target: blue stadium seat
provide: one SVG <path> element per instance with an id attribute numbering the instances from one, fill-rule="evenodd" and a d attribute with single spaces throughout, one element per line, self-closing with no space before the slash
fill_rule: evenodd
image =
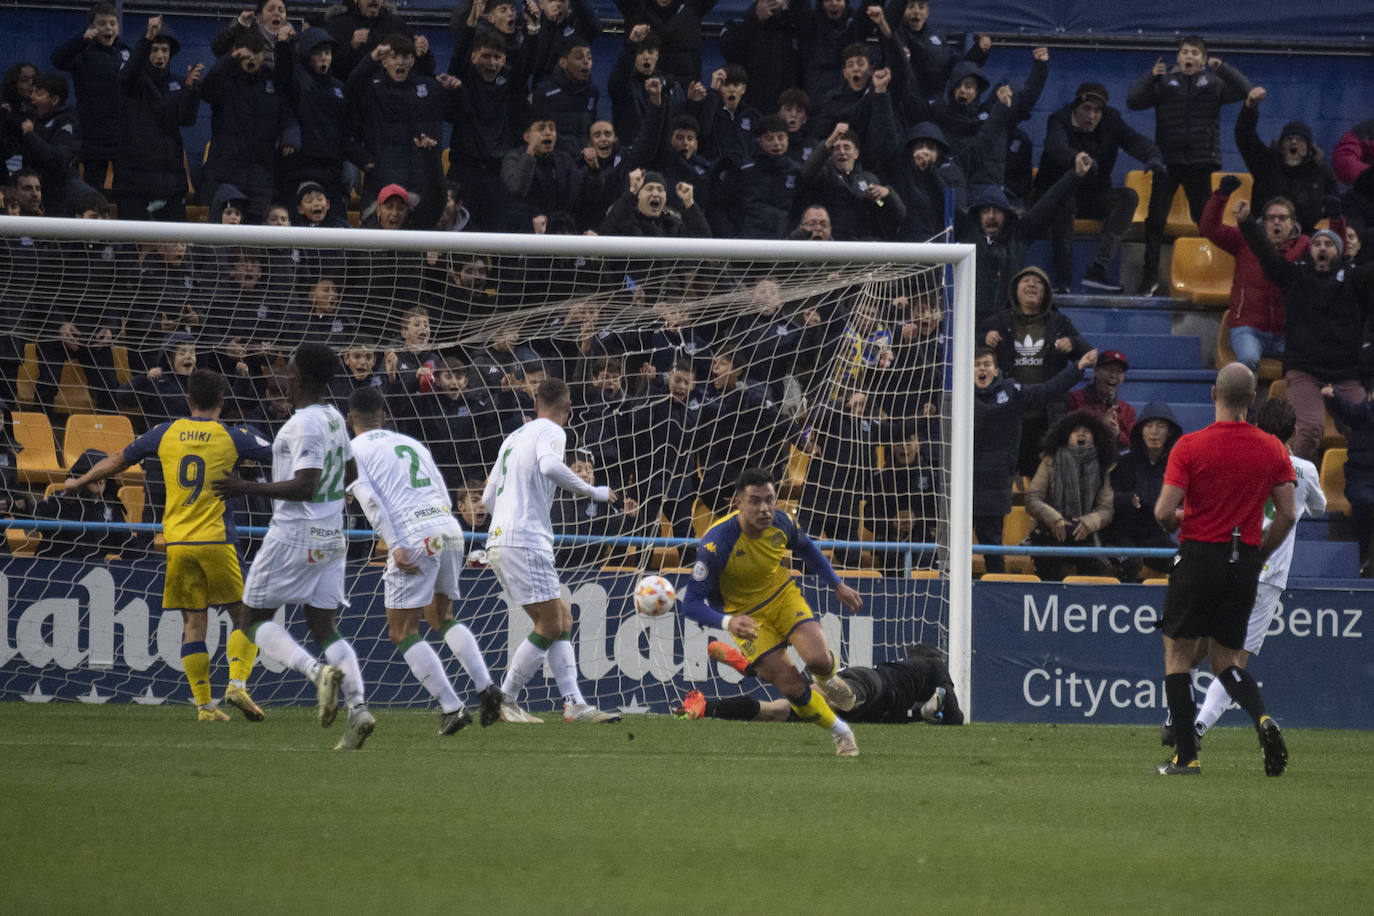
<path id="1" fill-rule="evenodd" d="M 1300 574 L 1301 579 L 1350 578 L 1359 576 L 1358 547 L 1353 541 L 1324 541 L 1296 540 L 1291 570 L 1294 577 Z"/>
<path id="2" fill-rule="evenodd" d="M 1210 402 L 1211 388 L 1215 380 L 1215 371 L 1208 369 L 1137 369 L 1133 367 L 1128 373 L 1121 390 L 1122 395 L 1133 404 L 1144 404 L 1154 400 L 1162 400 L 1171 404 Z"/>
<path id="3" fill-rule="evenodd" d="M 1106 332 L 1092 336 L 1091 341 L 1098 350 L 1114 349 L 1123 352 L 1129 361 L 1131 368 L 1127 375 L 1128 380 L 1134 375 L 1137 369 L 1197 369 L 1204 366 L 1199 339 L 1194 336 L 1166 334 L 1136 334 L 1113 332 Z"/>
<path id="4" fill-rule="evenodd" d="M 1169 310 L 1132 308 L 1067 307 L 1060 310 L 1073 321 L 1076 328 L 1087 337 L 1095 342 L 1095 335 L 1110 334 L 1149 334 L 1162 335 L 1171 333 L 1172 315 Z"/>
<path id="5" fill-rule="evenodd" d="M 1170 402 L 1170 407 L 1185 433 L 1197 431 L 1211 424 L 1215 418 L 1215 408 L 1211 402 L 1203 403 L 1188 403 Z"/>

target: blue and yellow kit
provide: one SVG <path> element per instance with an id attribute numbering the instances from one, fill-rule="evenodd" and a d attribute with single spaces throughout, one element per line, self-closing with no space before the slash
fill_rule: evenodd
<path id="1" fill-rule="evenodd" d="M 169 552 L 163 607 L 167 609 L 203 610 L 210 604 L 226 604 L 242 597 L 242 574 L 236 551 L 237 536 L 230 508 L 212 491 L 211 482 L 232 472 L 242 457 L 271 464 L 271 443 L 247 427 L 227 427 L 217 420 L 205 418 L 183 418 L 156 425 L 127 446 L 122 457 L 132 463 L 155 457 L 160 461 L 165 483 L 163 530 Z"/>
<path id="2" fill-rule="evenodd" d="M 816 574 L 832 589 L 841 582 L 827 559 L 784 511 L 775 511 L 772 525 L 757 538 L 745 537 L 736 512 L 715 523 L 700 540 L 691 579 L 681 604 L 684 615 L 705 626 L 722 627 L 724 614 L 748 614 L 760 625 L 757 638 L 740 642 L 741 649 L 751 661 L 785 642 L 792 629 L 814 616 L 782 559 L 788 550 L 801 559 L 807 569 Z"/>

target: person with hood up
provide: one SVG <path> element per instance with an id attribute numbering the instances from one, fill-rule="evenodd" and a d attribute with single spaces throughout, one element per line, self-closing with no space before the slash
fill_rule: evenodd
<path id="1" fill-rule="evenodd" d="M 1017 93 L 1005 82 L 995 88 L 993 97 L 983 100 L 983 96 L 992 84 L 979 66 L 971 61 L 961 61 L 954 66 L 942 96 L 931 105 L 930 118 L 942 128 L 956 160 L 967 176 L 971 186 L 1004 185 L 1008 135 L 1015 126 L 1028 118 L 1043 89 L 1048 72 L 1048 49 L 1041 47 L 1033 49 L 1033 66 L 1023 89 Z"/>
<path id="2" fill-rule="evenodd" d="M 178 40 L 164 25 L 162 16 L 151 17 L 129 60 L 118 75 L 120 135 L 112 192 L 121 220 L 185 221 L 187 184 L 183 164 L 185 153 L 180 129 L 195 125 L 199 100 L 196 89 L 205 69 L 200 63 L 189 67 L 183 80 L 179 81 L 171 74 L 170 63 L 181 47 Z"/>
<path id="3" fill-rule="evenodd" d="M 962 56 L 954 45 L 946 42 L 929 22 L 930 8 L 929 0 L 890 0 L 886 5 L 885 15 L 910 63 L 914 75 L 918 82 L 915 90 L 923 97 L 934 96 L 947 84 L 953 69 L 959 62 L 966 61 L 980 66 L 987 61 L 992 45 L 991 38 L 977 33 L 968 50 Z"/>
<path id="4" fill-rule="evenodd" d="M 1349 223 L 1363 236 L 1374 224 L 1374 117 L 1353 126 L 1340 137 L 1332 152 L 1332 169 L 1338 180 L 1351 188 L 1341 198 L 1342 211 Z"/>
<path id="5" fill-rule="evenodd" d="M 1092 159 L 1085 151 L 1075 157 L 1073 170 L 1065 173 L 1024 215 L 1019 217 L 1000 186 L 986 186 L 977 191 L 970 191 L 971 202 L 966 215 L 955 222 L 957 241 L 973 243 L 977 246 L 975 313 L 979 323 L 984 322 L 1008 301 L 1012 277 L 1018 274 L 1026 260 L 1027 250 L 1056 216 L 1065 199 L 1072 195 L 1092 166 Z"/>
<path id="6" fill-rule="evenodd" d="M 285 95 L 300 127 L 300 148 L 291 156 L 284 158 L 279 168 L 277 199 L 283 201 L 299 200 L 301 184 L 316 182 L 329 203 L 323 221 L 309 222 L 334 227 L 347 227 L 348 194 L 343 174 L 345 158 L 360 167 L 366 164 L 367 154 L 357 142 L 346 136 L 351 111 L 344 83 L 331 72 L 338 45 L 334 38 L 323 28 L 309 28 L 299 35 L 292 35 L 279 45 L 279 51 L 288 56 L 289 64 L 278 69 Z"/>
<path id="7" fill-rule="evenodd" d="M 1130 447 L 1119 454 L 1111 475 L 1114 503 L 1113 521 L 1101 534 L 1102 543 L 1114 546 L 1171 549 L 1177 546 L 1175 540 L 1160 528 L 1154 518 L 1153 509 L 1163 486 L 1169 454 L 1183 431 L 1168 404 L 1154 400 L 1143 408 L 1130 434 Z M 1136 579 L 1144 563 L 1138 557 L 1118 560 L 1119 577 L 1124 581 Z M 1154 561 L 1148 564 L 1155 568 L 1163 568 L 1163 561 Z"/>
<path id="8" fill-rule="evenodd" d="M 966 207 L 967 183 L 963 172 L 949 155 L 949 147 L 940 128 L 932 122 L 921 122 L 908 129 L 902 154 L 889 164 L 887 174 L 891 176 L 890 185 L 905 205 L 906 217 L 898 231 L 897 239 L 901 241 L 925 242 L 944 229 L 945 191 L 951 187 L 955 193 L 955 206 L 960 209 Z"/>
<path id="9" fill-rule="evenodd" d="M 1257 132 L 1259 105 L 1268 96 L 1263 86 L 1251 89 L 1239 111 L 1234 130 L 1236 144 L 1253 179 L 1252 201 L 1264 202 L 1280 196 L 1292 202 L 1297 212 L 1298 225 L 1305 234 L 1314 231 L 1320 219 L 1334 214 L 1326 213 L 1326 198 L 1337 195 L 1338 187 L 1331 166 L 1327 164 L 1321 150 L 1314 145 L 1312 128 L 1306 122 L 1294 121 L 1285 124 L 1272 144 L 1264 144 Z"/>
<path id="10" fill-rule="evenodd" d="M 89 484 L 75 492 L 67 493 L 60 490 L 42 500 L 35 509 L 35 518 L 72 523 L 72 527 L 41 531 L 42 540 L 37 552 L 40 556 L 73 560 L 92 559 L 123 551 L 140 552 L 150 547 L 151 537 L 145 533 L 106 528 L 109 523 L 125 523 L 124 508 L 118 496 L 118 482 L 113 478 Z M 80 477 L 106 457 L 106 453 L 92 448 L 82 453 L 67 472 L 71 477 Z"/>
<path id="11" fill-rule="evenodd" d="M 1039 267 L 1022 268 L 1013 278 L 1007 307 L 987 320 L 980 330 L 980 342 L 997 351 L 997 363 L 1008 377 L 1022 385 L 1038 384 L 1053 378 L 1091 349 L 1091 344 L 1078 332 L 1071 319 L 1055 307 L 1048 277 Z M 1029 476 L 1035 472 L 1042 438 L 1049 425 L 1064 413 L 1061 398 L 1055 398 L 1039 408 L 1028 410 L 1023 417 L 1019 466 L 1021 475 Z"/>
<path id="12" fill-rule="evenodd" d="M 1037 524 L 1030 534 L 1030 543 L 1040 546 L 1101 546 L 1102 542 L 1098 533 L 1112 521 L 1114 509 L 1110 473 L 1115 463 L 1116 449 L 1111 434 L 1098 418 L 1084 412 L 1075 412 L 1062 417 L 1044 437 L 1041 463 L 1026 490 L 1026 511 Z M 1036 556 L 1034 562 L 1036 573 L 1045 582 L 1062 580 L 1065 558 L 1056 556 Z M 1100 557 L 1073 557 L 1072 561 L 1079 575 L 1105 574 L 1111 569 L 1108 560 Z"/>

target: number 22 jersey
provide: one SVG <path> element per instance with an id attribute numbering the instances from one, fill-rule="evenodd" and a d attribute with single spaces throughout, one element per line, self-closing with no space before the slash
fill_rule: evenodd
<path id="1" fill-rule="evenodd" d="M 334 530 L 330 533 L 342 536 L 345 475 L 346 464 L 353 458 L 349 435 L 343 417 L 332 405 L 314 404 L 297 410 L 278 432 L 272 448 L 272 478 L 274 482 L 292 479 L 300 469 L 320 469 L 321 475 L 312 498 L 305 501 L 275 499 L 271 526 L 281 536 L 287 532 L 309 534 L 299 530 L 305 526 Z"/>

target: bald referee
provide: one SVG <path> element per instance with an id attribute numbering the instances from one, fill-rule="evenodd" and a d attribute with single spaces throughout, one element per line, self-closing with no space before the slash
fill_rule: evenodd
<path id="1" fill-rule="evenodd" d="M 1215 404 L 1215 422 L 1203 430 L 1180 437 L 1169 458 L 1162 490 L 1155 507 L 1155 518 L 1166 531 L 1180 529 L 1180 548 L 1170 577 L 1162 624 L 1166 674 L 1166 696 L 1174 722 L 1193 722 L 1197 711 L 1191 689 L 1190 666 L 1201 641 L 1210 639 L 1209 662 L 1230 695 L 1255 721 L 1267 776 L 1279 776 L 1287 764 L 1287 750 L 1277 724 L 1266 713 L 1257 682 L 1241 665 L 1248 619 L 1263 561 L 1284 539 L 1296 520 L 1294 496 L 1295 473 L 1282 442 L 1244 422 L 1256 392 L 1255 376 L 1241 363 L 1231 363 L 1220 370 L 1211 394 Z M 1158 768 L 1161 775 L 1191 775 L 1201 773 L 1196 735 L 1190 727 L 1177 729 L 1177 755 Z M 1274 511 L 1271 527 L 1261 533 L 1266 501 L 1272 499 Z"/>

